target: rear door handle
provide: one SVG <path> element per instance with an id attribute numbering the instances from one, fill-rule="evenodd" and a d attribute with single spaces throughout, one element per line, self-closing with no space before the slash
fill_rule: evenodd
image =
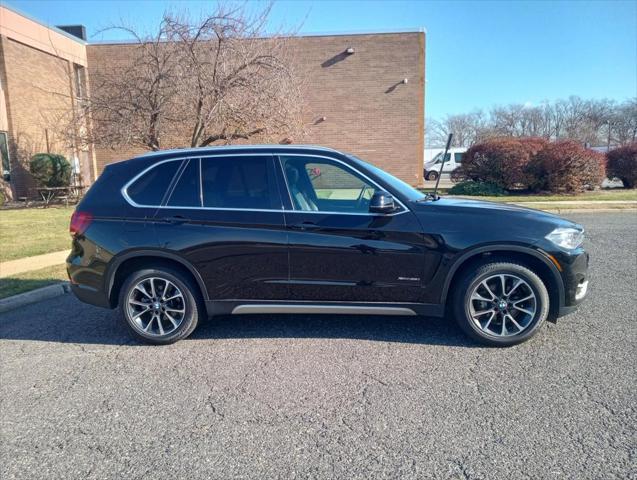
<path id="1" fill-rule="evenodd" d="M 177 216 L 167 217 L 163 219 L 166 222 L 172 224 L 182 224 L 188 221 L 188 219 L 182 216 L 178 215 Z"/>

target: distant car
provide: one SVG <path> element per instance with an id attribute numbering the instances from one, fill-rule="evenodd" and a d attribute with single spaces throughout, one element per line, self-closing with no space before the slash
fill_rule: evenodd
<path id="1" fill-rule="evenodd" d="M 445 157 L 444 168 L 442 173 L 450 173 L 460 166 L 464 155 L 467 149 L 465 148 L 451 148 Z M 433 157 L 430 161 L 426 161 L 424 167 L 424 176 L 426 180 L 433 181 L 437 179 L 440 174 L 444 152 L 443 150 Z"/>
<path id="2" fill-rule="evenodd" d="M 78 206 L 71 219 L 72 250 L 66 262 L 72 290 L 84 302 L 108 308 L 119 307 L 125 323 L 137 337 L 151 343 L 166 344 L 190 336 L 202 317 L 220 314 L 356 314 L 442 316 L 451 312 L 466 333 L 487 344 L 505 346 L 525 341 L 536 333 L 542 323 L 574 310 L 586 295 L 588 256 L 582 248 L 583 227 L 553 215 L 516 206 L 428 196 L 396 178 L 351 155 L 325 148 L 304 146 L 239 146 L 157 152 L 107 166 Z"/>

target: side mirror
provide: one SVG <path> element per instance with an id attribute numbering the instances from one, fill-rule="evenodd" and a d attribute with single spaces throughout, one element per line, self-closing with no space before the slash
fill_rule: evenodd
<path id="1" fill-rule="evenodd" d="M 372 197 L 369 207 L 369 211 L 373 213 L 386 214 L 394 212 L 396 208 L 394 198 L 390 193 L 383 191 L 376 191 Z"/>

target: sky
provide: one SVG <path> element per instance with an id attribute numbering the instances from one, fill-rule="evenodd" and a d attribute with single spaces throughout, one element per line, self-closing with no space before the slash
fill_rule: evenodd
<path id="1" fill-rule="evenodd" d="M 637 1 L 448 1 L 378 1 L 280 0 L 275 3 L 270 18 L 271 31 L 299 29 L 299 33 L 342 33 L 423 29 L 426 33 L 426 117 L 440 119 L 444 116 L 513 103 L 532 105 L 576 95 L 586 98 L 624 100 L 637 96 Z M 47 24 L 84 24 L 90 41 L 125 39 L 120 32 L 96 33 L 107 27 L 122 21 L 139 26 L 142 30 L 153 31 L 165 9 L 186 9 L 195 15 L 215 5 L 209 1 L 146 1 L 0 0 L 4 3 Z M 261 4 L 253 1 L 249 8 L 260 8 Z"/>

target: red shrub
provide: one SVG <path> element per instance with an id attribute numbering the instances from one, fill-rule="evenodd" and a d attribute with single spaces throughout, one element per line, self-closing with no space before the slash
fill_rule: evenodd
<path id="1" fill-rule="evenodd" d="M 607 153 L 607 173 L 609 177 L 613 178 L 615 177 L 621 179 L 626 188 L 635 188 L 637 185 L 637 142 L 630 145 L 618 148 Z"/>
<path id="2" fill-rule="evenodd" d="M 515 138 L 503 137 L 486 140 L 469 148 L 464 157 L 462 166 L 453 172 L 452 178 L 457 181 L 467 181 L 467 180 L 493 183 L 505 189 L 526 188 L 533 182 L 533 178 L 528 174 L 527 167 L 532 157 L 549 142 L 540 138 Z"/>
<path id="3" fill-rule="evenodd" d="M 547 190 L 553 192 L 580 192 L 588 188 L 599 186 L 605 177 L 605 156 L 594 151 L 582 147 L 578 142 L 567 140 L 548 144 L 533 157 L 527 169 L 528 174 L 535 179 L 531 186 L 534 190 Z"/>

